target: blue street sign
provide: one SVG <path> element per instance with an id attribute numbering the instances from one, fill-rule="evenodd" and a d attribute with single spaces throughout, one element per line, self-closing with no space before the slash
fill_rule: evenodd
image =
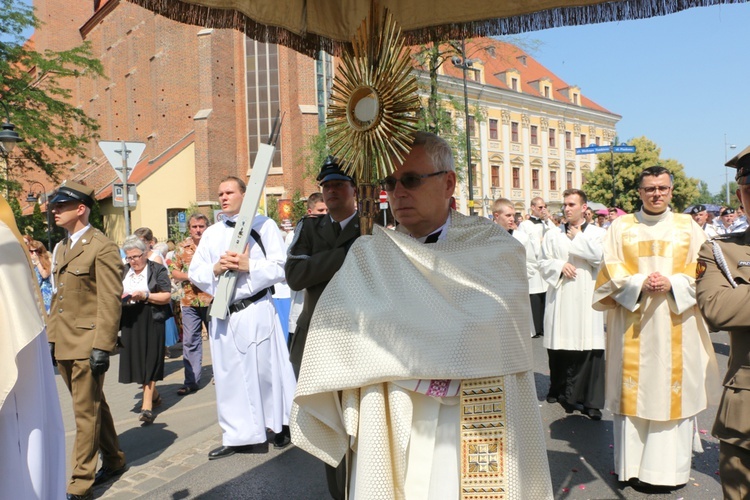
<path id="1" fill-rule="evenodd" d="M 610 146 L 592 146 L 587 147 L 583 148 L 576 148 L 576 154 L 580 155 L 587 154 L 592 154 L 605 153 L 610 152 Z"/>
<path id="2" fill-rule="evenodd" d="M 181 223 L 185 223 L 186 221 L 186 216 L 185 212 L 179 212 L 178 215 L 178 222 Z"/>
<path id="3" fill-rule="evenodd" d="M 620 146 L 616 146 L 613 148 L 615 153 L 635 153 L 636 151 L 636 147 L 634 146 L 630 146 L 622 145 Z"/>

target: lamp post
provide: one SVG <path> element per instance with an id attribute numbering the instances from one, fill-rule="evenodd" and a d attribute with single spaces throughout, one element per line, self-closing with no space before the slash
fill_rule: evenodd
<path id="1" fill-rule="evenodd" d="M 465 123 L 466 137 L 466 150 L 468 174 L 469 203 L 469 215 L 474 215 L 473 181 L 473 177 L 471 157 L 471 141 L 469 123 L 469 117 L 470 115 L 468 103 L 467 74 L 467 70 L 472 68 L 474 62 L 466 59 L 465 39 L 462 39 L 462 52 L 463 58 L 455 56 L 451 59 L 454 66 L 463 70 L 463 87 L 466 124 Z"/>
<path id="2" fill-rule="evenodd" d="M 491 200 L 486 194 L 483 199 L 484 215 L 487 216 L 489 215 L 489 207 L 492 200 Z"/>
<path id="3" fill-rule="evenodd" d="M 29 192 L 26 200 L 30 203 L 37 203 L 40 196 L 42 196 L 46 207 L 46 218 L 47 226 L 46 228 L 48 244 L 47 250 L 52 252 L 52 247 L 50 209 L 47 192 L 44 186 L 40 181 L 29 181 Z M 42 189 L 38 195 L 33 194 L 32 187 L 37 183 Z"/>
<path id="4" fill-rule="evenodd" d="M 8 189 L 9 157 L 10 153 L 15 147 L 17 142 L 22 142 L 23 140 L 15 130 L 15 126 L 11 123 L 9 111 L 7 105 L 1 101 L 0 101 L 6 113 L 6 121 L 2 125 L 0 132 L 0 154 L 3 158 L 5 163 L 6 189 L 6 198 L 8 195 Z"/>
<path id="5" fill-rule="evenodd" d="M 729 167 L 725 166 L 725 175 L 726 197 L 726 203 L 728 208 L 730 205 L 730 197 L 729 178 L 728 173 Z M 736 145 L 732 144 L 728 144 L 727 140 L 727 136 L 725 132 L 724 137 L 724 143 L 725 161 L 725 165 L 728 160 L 727 155 L 728 157 L 728 149 L 735 149 Z"/>

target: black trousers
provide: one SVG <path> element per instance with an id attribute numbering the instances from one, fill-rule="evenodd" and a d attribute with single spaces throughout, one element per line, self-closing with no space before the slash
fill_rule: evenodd
<path id="1" fill-rule="evenodd" d="M 543 293 L 529 294 L 531 307 L 532 317 L 535 335 L 543 335 L 544 331 L 544 317 L 546 297 L 546 292 Z"/>
<path id="2" fill-rule="evenodd" d="M 556 350 L 548 349 L 548 353 L 550 372 L 550 387 L 548 395 L 571 404 L 579 403 L 588 408 L 603 409 L 605 401 L 605 371 L 604 350 L 573 351 L 569 350 Z"/>

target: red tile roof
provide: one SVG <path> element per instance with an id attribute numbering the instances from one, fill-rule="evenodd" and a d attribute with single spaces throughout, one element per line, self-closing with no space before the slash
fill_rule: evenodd
<path id="1" fill-rule="evenodd" d="M 509 43 L 487 38 L 475 38 L 466 42 L 466 48 L 467 58 L 471 60 L 481 60 L 484 67 L 484 79 L 486 84 L 498 88 L 511 90 L 500 74 L 509 70 L 516 70 L 519 74 L 520 92 L 534 97 L 545 98 L 541 89 L 537 90 L 531 83 L 547 77 L 551 82 L 553 93 L 553 99 L 558 102 L 571 103 L 571 99 L 560 91 L 572 86 L 564 81 L 541 64 L 525 51 L 518 47 Z M 597 111 L 614 114 L 585 96 L 582 88 L 579 93 L 581 106 Z M 448 60 L 442 66 L 443 72 L 448 76 L 456 78 L 463 78 L 463 72 L 461 68 L 457 68 Z M 419 51 L 415 46 L 411 53 Z"/>

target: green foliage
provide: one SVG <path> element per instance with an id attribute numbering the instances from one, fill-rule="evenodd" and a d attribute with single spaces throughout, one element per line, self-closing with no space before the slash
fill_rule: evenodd
<path id="1" fill-rule="evenodd" d="M 89 215 L 89 223 L 94 227 L 98 229 L 104 233 L 104 219 L 101 213 L 101 209 L 97 199 L 95 199 Z"/>
<path id="2" fill-rule="evenodd" d="M 295 225 L 307 214 L 307 205 L 306 201 L 302 199 L 302 196 L 299 190 L 295 190 L 292 199 L 292 224 Z"/>
<path id="3" fill-rule="evenodd" d="M 613 201 L 612 188 L 611 154 L 598 154 L 598 166 L 588 177 L 584 188 L 590 200 L 602 203 L 608 206 L 617 206 L 628 212 L 636 211 L 641 205 L 638 189 L 637 180 L 639 175 L 645 168 L 661 165 L 670 170 L 674 177 L 674 188 L 672 201 L 673 209 L 680 212 L 689 205 L 699 196 L 698 180 L 685 176 L 683 165 L 672 159 L 660 159 L 660 148 L 653 142 L 645 137 L 631 139 L 628 144 L 636 147 L 636 153 L 630 154 L 614 154 L 614 168 L 615 186 L 617 198 Z"/>
<path id="4" fill-rule="evenodd" d="M 170 224 L 168 228 L 168 238 L 173 240 L 176 243 L 184 240 L 190 235 L 188 225 L 191 216 L 196 213 L 203 213 L 195 202 L 191 202 L 185 211 L 186 223 L 185 231 L 180 231 L 179 223 Z M 212 212 L 206 215 L 209 219 L 209 225 L 214 222 L 212 220 Z"/>
<path id="5" fill-rule="evenodd" d="M 11 121 L 16 127 L 16 132 L 25 140 L 17 145 L 10 158 L 11 172 L 18 173 L 35 167 L 40 169 L 57 182 L 59 173 L 72 162 L 63 158 L 84 157 L 86 144 L 97 137 L 96 133 L 99 127 L 95 119 L 89 117 L 78 107 L 70 103 L 71 92 L 65 88 L 66 79 L 75 78 L 85 74 L 92 76 L 103 76 L 103 68 L 100 62 L 92 56 L 90 44 L 86 43 L 65 51 L 46 50 L 43 54 L 33 50 L 23 42 L 22 31 L 40 25 L 31 8 L 18 0 L 0 0 L 0 100 L 9 108 Z M 0 178 L 0 186 L 8 184 L 12 190 L 18 188 L 17 181 Z"/>
<path id="6" fill-rule="evenodd" d="M 690 204 L 706 204 L 713 203 L 713 196 L 709 191 L 707 182 L 700 180 L 698 188 L 698 197 L 693 200 Z"/>
<path id="7" fill-rule="evenodd" d="M 303 165 L 304 178 L 316 178 L 329 153 L 326 137 L 326 128 L 324 126 L 319 129 L 318 133 L 310 138 L 301 152 L 301 158 L 298 159 L 297 163 Z"/>
<path id="8" fill-rule="evenodd" d="M 710 202 L 722 206 L 727 206 L 726 187 L 726 183 L 723 183 L 721 187 L 717 193 L 713 196 Z M 734 181 L 729 181 L 729 206 L 736 208 L 740 205 L 740 202 L 736 195 L 736 192 L 738 188 L 738 184 Z"/>
<path id="9" fill-rule="evenodd" d="M 267 196 L 266 199 L 267 206 L 266 207 L 266 216 L 270 218 L 276 222 L 277 226 L 281 226 L 281 221 L 279 213 L 279 199 L 275 196 Z"/>

